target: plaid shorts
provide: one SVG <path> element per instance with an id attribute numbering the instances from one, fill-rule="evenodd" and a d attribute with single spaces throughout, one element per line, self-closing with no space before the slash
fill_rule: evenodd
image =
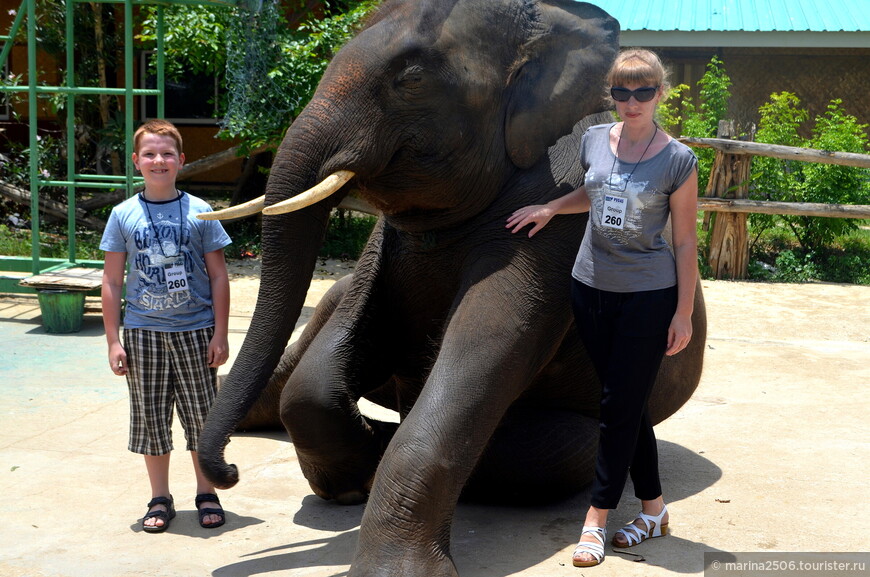
<path id="1" fill-rule="evenodd" d="M 173 450 L 172 438 L 173 406 L 177 411 L 187 439 L 187 451 L 196 451 L 199 437 L 209 410 L 215 398 L 217 369 L 208 367 L 208 348 L 214 329 L 206 328 L 187 332 L 161 332 L 138 329 L 124 329 L 124 344 L 128 362 L 127 380 L 130 398 L 130 431 L 128 448 L 132 452 L 152 456 L 164 455 Z"/>

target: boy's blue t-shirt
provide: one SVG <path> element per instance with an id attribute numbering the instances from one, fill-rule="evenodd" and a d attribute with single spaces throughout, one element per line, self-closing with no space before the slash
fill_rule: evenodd
<path id="1" fill-rule="evenodd" d="M 126 304 L 124 327 L 167 332 L 189 331 L 214 326 L 211 289 L 205 263 L 205 254 L 223 248 L 232 242 L 219 222 L 196 219 L 197 214 L 211 211 L 211 207 L 204 201 L 181 191 L 176 199 L 159 202 L 146 201 L 140 193 L 118 205 L 112 210 L 99 249 L 110 252 L 123 252 L 127 253 Z"/>

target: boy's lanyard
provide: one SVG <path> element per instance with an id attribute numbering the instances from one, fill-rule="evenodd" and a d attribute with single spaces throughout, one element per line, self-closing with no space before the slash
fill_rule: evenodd
<path id="1" fill-rule="evenodd" d="M 172 293 L 188 290 L 188 284 L 187 277 L 183 263 L 174 261 L 170 263 L 164 262 L 164 274 L 168 291 Z M 180 239 L 178 245 L 176 245 L 176 255 L 167 256 L 165 252 L 157 229 L 150 211 L 149 203 L 144 197 L 144 193 L 141 194 L 145 205 L 148 218 L 155 235 L 159 250 L 165 259 L 174 259 L 180 256 Z M 183 217 L 181 203 L 182 193 L 179 191 L 175 200 L 178 202 L 179 214 L 179 227 L 183 226 L 181 222 Z"/>
<path id="2" fill-rule="evenodd" d="M 157 243 L 161 253 L 165 258 L 174 258 L 179 256 L 180 252 L 178 252 L 174 255 L 168 256 L 165 252 L 159 236 L 159 232 L 155 224 L 149 208 L 149 201 L 145 198 L 144 193 L 140 193 L 144 202 L 149 221 L 154 232 Z M 179 190 L 175 201 L 178 201 L 179 217 L 179 226 L 181 226 L 182 213 L 181 204 L 182 193 Z M 176 246 L 177 251 L 180 251 L 180 246 Z"/>

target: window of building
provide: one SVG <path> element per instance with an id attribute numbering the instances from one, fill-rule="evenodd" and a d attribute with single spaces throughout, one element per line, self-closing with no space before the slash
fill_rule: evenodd
<path id="1" fill-rule="evenodd" d="M 173 123 L 186 124 L 214 124 L 218 123 L 217 113 L 218 91 L 219 85 L 216 77 L 191 74 L 177 80 L 165 79 L 165 118 Z M 140 86 L 149 89 L 157 88 L 156 75 L 150 67 L 150 62 L 155 56 L 154 51 L 142 52 L 140 64 Z M 147 96 L 140 99 L 140 115 L 143 120 L 155 118 L 157 114 L 157 96 Z"/>

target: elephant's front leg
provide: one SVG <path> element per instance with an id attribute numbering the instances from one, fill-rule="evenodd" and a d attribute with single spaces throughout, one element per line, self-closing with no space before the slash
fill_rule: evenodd
<path id="1" fill-rule="evenodd" d="M 389 382 L 392 370 L 382 351 L 373 350 L 372 343 L 378 340 L 376 328 L 369 322 L 365 328 L 360 326 L 356 316 L 345 313 L 332 315 L 312 340 L 290 376 L 282 392 L 280 409 L 281 419 L 291 438 L 302 470 L 312 489 L 318 496 L 345 504 L 361 503 L 367 498 L 376 467 L 396 426 L 391 423 L 381 423 L 368 419 L 361 414 L 356 402 L 362 395 Z"/>
<path id="2" fill-rule="evenodd" d="M 451 558 L 449 541 L 453 515 L 460 493 L 506 410 L 555 352 L 570 324 L 570 314 L 555 315 L 553 303 L 568 297 L 559 288 L 536 286 L 535 298 L 515 294 L 521 281 L 503 270 L 467 288 L 446 329 L 440 351 L 417 402 L 402 423 L 386 451 L 377 472 L 360 530 L 359 546 L 348 577 L 376 576 L 429 577 L 456 576 L 456 570 Z"/>

